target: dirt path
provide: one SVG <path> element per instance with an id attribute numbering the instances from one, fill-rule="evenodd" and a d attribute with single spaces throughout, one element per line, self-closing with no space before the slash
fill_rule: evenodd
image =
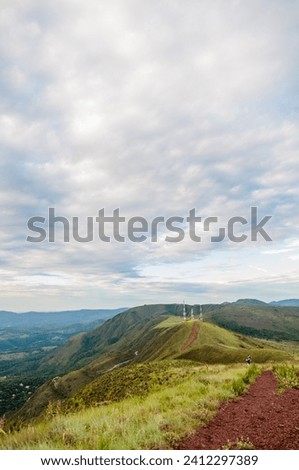
<path id="1" fill-rule="evenodd" d="M 277 382 L 272 372 L 266 371 L 250 387 L 246 395 L 222 405 L 216 417 L 206 425 L 200 428 L 192 435 L 181 442 L 177 449 L 220 449 L 229 442 L 236 443 L 238 439 L 249 440 L 253 445 L 255 449 L 274 449 L 278 450 L 291 449 L 299 449 L 299 389 L 287 389 L 282 395 L 276 395 L 277 389 Z"/>
<path id="2" fill-rule="evenodd" d="M 190 347 L 197 338 L 198 337 L 199 329 L 199 324 L 197 323 L 193 323 L 191 331 L 188 338 L 187 339 L 183 344 L 181 348 L 181 352 L 184 352 L 190 348 Z"/>

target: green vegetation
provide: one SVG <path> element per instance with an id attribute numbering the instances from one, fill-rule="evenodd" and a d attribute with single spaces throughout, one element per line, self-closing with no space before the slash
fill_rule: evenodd
<path id="1" fill-rule="evenodd" d="M 162 329 L 171 328 L 175 326 L 180 325 L 184 322 L 183 321 L 182 317 L 176 316 L 170 316 L 163 320 L 154 327 L 154 328 L 158 329 Z"/>
<path id="2" fill-rule="evenodd" d="M 246 349 L 232 348 L 231 349 L 219 346 L 217 344 L 214 346 L 204 345 L 196 349 L 194 349 L 180 356 L 180 358 L 212 364 L 222 363 L 227 364 L 239 363 L 244 362 L 244 358 L 247 354 L 251 355 L 255 363 L 276 362 L 290 360 L 291 356 L 286 352 L 273 349 L 264 348 L 257 348 L 247 347 Z"/>
<path id="3" fill-rule="evenodd" d="M 226 445 L 221 448 L 224 450 L 234 450 L 232 449 L 239 450 L 254 450 L 254 446 L 248 438 L 246 439 L 245 440 L 242 436 L 240 439 L 236 439 L 238 440 L 234 443 L 228 441 Z"/>
<path id="4" fill-rule="evenodd" d="M 285 351 L 269 346 L 267 342 L 239 335 L 207 322 L 201 322 L 197 320 L 184 322 L 180 317 L 161 314 L 157 317 L 137 320 L 135 311 L 128 311 L 118 317 L 115 317 L 97 330 L 97 337 L 94 331 L 84 336 L 76 336 L 61 349 L 60 365 L 65 365 L 70 357 L 79 357 L 85 350 L 86 337 L 93 337 L 92 344 L 102 345 L 104 353 L 81 369 L 74 371 L 50 381 L 44 384 L 16 415 L 16 422 L 25 422 L 42 416 L 50 402 L 62 401 L 70 407 L 75 406 L 81 407 L 80 403 L 89 402 L 113 401 L 124 397 L 146 392 L 155 384 L 149 374 L 150 366 L 145 364 L 160 361 L 177 359 L 207 364 L 244 364 L 247 355 L 251 354 L 254 363 L 258 363 L 287 361 L 292 359 L 292 355 Z M 143 364 L 140 368 L 124 369 L 134 376 L 130 384 L 121 368 L 114 368 L 124 363 L 133 366 L 137 364 Z M 129 325 L 127 333 L 123 338 L 111 345 L 111 335 L 119 335 L 118 331 L 122 331 L 125 325 Z M 107 333 L 108 337 L 102 338 L 102 328 Z M 112 390 L 109 384 L 113 377 L 114 384 Z M 127 389 L 120 385 L 122 381 L 127 384 Z M 163 386 L 164 380 L 160 374 L 159 380 Z M 118 326 L 112 329 L 112 325 L 116 322 Z M 141 379 L 144 373 L 146 379 Z"/>
<path id="5" fill-rule="evenodd" d="M 224 305 L 212 305 L 204 306 L 204 315 L 207 320 L 227 329 L 246 335 L 264 339 L 295 341 L 299 341 L 299 316 L 298 307 L 279 307 L 267 305 L 226 304 Z"/>
<path id="6" fill-rule="evenodd" d="M 63 415 L 59 413 L 45 421 L 34 426 L 30 425 L 17 432 L 0 436 L 0 448 L 5 449 L 137 449 L 170 448 L 174 446 L 177 441 L 211 419 L 217 411 L 220 402 L 232 398 L 240 393 L 240 387 L 235 385 L 244 382 L 243 391 L 259 372 L 257 367 L 236 366 L 198 366 L 198 364 L 182 364 L 181 370 L 176 363 L 171 362 L 167 363 L 161 362 L 159 372 L 159 364 L 154 365 L 154 373 L 160 378 L 169 370 L 172 379 L 170 384 L 156 387 L 157 379 L 153 379 L 153 389 L 142 396 L 134 396 L 115 403 L 84 409 L 74 414 Z"/>
<path id="7" fill-rule="evenodd" d="M 125 398 L 136 396 L 143 397 L 150 393 L 161 390 L 166 387 L 172 387 L 191 379 L 199 380 L 205 382 L 208 369 L 197 366 L 190 361 L 162 361 L 136 365 L 132 367 L 127 367 L 104 375 L 98 379 L 94 380 L 79 393 L 70 399 L 66 401 L 63 407 L 63 412 L 68 412 L 109 403 L 119 401 Z M 241 395 L 245 390 L 247 386 L 259 373 L 256 366 L 252 365 L 243 376 L 237 378 L 232 381 L 232 389 L 235 395 Z"/>
<path id="8" fill-rule="evenodd" d="M 281 364 L 280 365 L 276 365 L 273 369 L 278 381 L 278 385 L 280 390 L 283 390 L 287 388 L 299 388 L 299 368 L 289 364 Z"/>
<path id="9" fill-rule="evenodd" d="M 216 412 L 220 402 L 242 395 L 266 364 L 283 363 L 274 367 L 281 388 L 288 386 L 298 386 L 298 372 L 292 365 L 299 351 L 297 342 L 274 340 L 286 334 L 284 328 L 276 335 L 285 319 L 290 336 L 296 337 L 298 316 L 294 309 L 277 308 L 260 305 L 243 305 L 204 306 L 204 322 L 197 320 L 182 321 L 180 305 L 147 305 L 127 310 L 91 331 L 74 336 L 61 348 L 47 353 L 41 361 L 35 375 L 41 377 L 46 370 L 52 377 L 30 396 L 20 392 L 20 399 L 27 400 L 23 407 L 8 418 L 0 438 L 0 448 L 7 449 L 126 449 L 172 448 L 180 439 L 211 419 Z M 227 318 L 242 331 L 242 327 L 257 330 L 259 322 L 263 331 L 271 332 L 263 340 L 237 333 L 221 327 L 215 323 L 226 322 Z M 240 437 L 234 448 L 250 448 L 251 443 Z M 254 365 L 246 367 L 245 358 L 249 353 L 252 357 Z M 7 387 L 8 399 L 14 393 Z M 188 314 L 191 306 L 186 306 Z"/>
<path id="10" fill-rule="evenodd" d="M 21 407 L 44 382 L 46 377 L 27 376 L 23 380 L 19 378 L 8 378 L 0 380 L 0 417 L 7 413 L 15 410 Z"/>
<path id="11" fill-rule="evenodd" d="M 76 339 L 72 339 L 62 347 L 45 356 L 41 362 L 38 372 L 43 373 L 51 371 L 55 375 L 68 372 L 82 368 L 106 355 L 120 361 L 133 359 L 135 351 L 138 351 L 138 362 L 170 358 L 179 355 L 178 344 L 184 344 L 189 334 L 193 321 L 182 323 L 182 306 L 177 304 L 144 305 L 130 309 L 114 317 L 98 327 Z M 218 332 L 210 327 L 210 331 L 206 328 L 199 336 L 198 347 L 205 343 L 211 346 L 222 344 L 239 347 L 238 341 L 232 331 L 243 336 L 243 347 L 247 348 L 251 337 L 280 341 L 299 341 L 299 312 L 298 307 L 278 307 L 260 304 L 228 304 L 226 305 L 207 305 L 203 306 L 205 322 L 222 328 Z M 193 314 L 198 315 L 199 310 L 195 305 Z M 187 305 L 186 310 L 189 315 L 191 307 Z M 261 346 L 252 344 L 253 349 Z M 268 360 L 276 359 L 270 356 Z"/>
<path id="12" fill-rule="evenodd" d="M 85 408 L 120 401 L 125 398 L 136 396 L 142 397 L 153 391 L 157 391 L 164 387 L 174 386 L 184 381 L 188 378 L 194 377 L 199 375 L 199 367 L 195 367 L 193 363 L 186 361 L 162 361 L 160 362 L 148 362 L 122 368 L 105 374 L 90 383 L 80 392 L 65 402 L 63 408 L 64 412 L 74 411 Z"/>
<path id="13" fill-rule="evenodd" d="M 246 373 L 242 376 L 235 378 L 232 383 L 232 389 L 235 395 L 235 396 L 239 396 L 243 394 L 247 388 L 249 384 L 253 382 L 255 378 L 259 375 L 259 370 L 256 365 L 251 365 L 248 369 Z"/>

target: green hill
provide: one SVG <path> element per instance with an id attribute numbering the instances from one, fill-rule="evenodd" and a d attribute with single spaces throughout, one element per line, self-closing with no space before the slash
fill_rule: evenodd
<path id="1" fill-rule="evenodd" d="M 63 346 L 54 350 L 42 359 L 37 373 L 57 375 L 79 369 L 99 358 L 107 362 L 107 369 L 113 366 L 117 363 L 132 359 L 137 350 L 140 360 L 170 357 L 176 354 L 175 329 L 179 327 L 182 314 L 182 306 L 177 304 L 158 304 L 135 307 L 117 315 L 88 333 L 78 335 L 72 338 Z M 203 310 L 205 320 L 224 328 L 241 334 L 258 338 L 276 340 L 299 341 L 299 308 L 291 307 L 276 307 L 265 305 L 251 305 L 238 304 L 204 305 Z M 177 325 L 172 320 L 171 332 L 166 323 L 162 329 L 164 334 L 158 334 L 154 327 L 170 316 L 176 317 Z M 168 351 L 164 349 L 159 353 L 165 342 L 169 343 Z M 194 313 L 196 317 L 199 313 L 199 306 L 194 306 Z M 190 315 L 191 306 L 186 305 L 187 315 Z M 185 332 L 180 330 L 179 336 L 181 339 Z M 146 343 L 147 349 L 143 348 Z"/>
<path id="2" fill-rule="evenodd" d="M 275 362 L 291 359 L 291 355 L 274 347 L 269 346 L 267 342 L 239 335 L 212 324 L 195 320 L 183 321 L 181 317 L 167 314 L 167 311 L 177 313 L 176 306 L 150 306 L 146 308 L 132 309 L 114 318 L 92 332 L 72 339 L 65 347 L 60 350 L 60 364 L 67 365 L 70 360 L 72 365 L 77 357 L 77 364 L 83 364 L 97 351 L 98 357 L 85 365 L 61 377 L 56 377 L 43 385 L 30 399 L 16 415 L 26 421 L 43 414 L 47 408 L 49 402 L 66 401 L 75 396 L 78 402 L 85 397 L 86 387 L 94 396 L 96 401 L 111 400 L 118 397 L 119 389 L 114 379 L 118 377 L 125 377 L 129 367 L 139 364 L 156 361 L 179 359 L 208 364 L 244 364 L 246 354 L 251 354 L 255 362 L 263 363 L 270 360 Z M 138 380 L 134 380 L 135 386 L 141 390 L 144 386 L 144 376 L 138 385 Z M 99 390 L 98 398 L 93 390 Z M 120 372 L 119 367 L 123 367 L 124 372 Z M 156 307 L 155 314 L 152 309 Z M 53 355 L 50 360 L 55 360 Z M 103 399 L 103 389 L 105 393 Z"/>
<path id="3" fill-rule="evenodd" d="M 38 372 L 51 371 L 55 374 L 69 371 L 81 368 L 95 359 L 109 353 L 107 359 L 107 368 L 116 363 L 113 361 L 131 359 L 135 352 L 137 347 L 142 344 L 142 339 L 146 334 L 149 341 L 148 333 L 152 327 L 161 321 L 161 316 L 180 315 L 180 306 L 176 304 L 168 305 L 146 305 L 130 309 L 117 315 L 100 326 L 85 334 L 79 335 L 73 338 L 60 348 L 47 355 L 41 363 Z"/>
<path id="4" fill-rule="evenodd" d="M 291 341 L 299 341 L 299 307 L 278 307 L 267 305 L 227 304 L 225 305 L 209 305 L 203 306 L 205 319 L 220 326 L 239 333 L 265 339 Z"/>

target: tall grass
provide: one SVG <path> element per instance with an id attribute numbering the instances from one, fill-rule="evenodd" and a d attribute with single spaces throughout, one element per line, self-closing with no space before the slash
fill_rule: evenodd
<path id="1" fill-rule="evenodd" d="M 276 375 L 278 382 L 278 386 L 280 390 L 284 390 L 289 387 L 294 388 L 299 388 L 299 368 L 289 364 L 284 364 L 280 365 L 277 365 L 273 367 L 275 375 Z"/>
<path id="2" fill-rule="evenodd" d="M 256 365 L 252 364 L 248 369 L 244 375 L 239 377 L 235 378 L 232 383 L 232 388 L 235 395 L 238 396 L 243 394 L 250 383 L 252 383 L 254 379 L 258 376 L 260 372 Z"/>
<path id="3" fill-rule="evenodd" d="M 56 416 L 49 420 L 36 425 L 21 429 L 19 433 L 14 433 L 0 438 L 0 448 L 5 449 L 145 449 L 172 448 L 180 439 L 208 421 L 214 416 L 220 403 L 242 393 L 259 372 L 255 366 L 219 366 L 196 366 L 197 373 L 174 385 L 164 387 L 143 397 L 126 398 L 120 402 L 100 407 L 95 407 L 65 416 L 61 415 Z"/>

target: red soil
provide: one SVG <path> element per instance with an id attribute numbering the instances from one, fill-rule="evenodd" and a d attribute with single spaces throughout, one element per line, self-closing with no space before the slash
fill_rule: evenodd
<path id="1" fill-rule="evenodd" d="M 191 331 L 188 338 L 182 346 L 181 348 L 181 352 L 185 352 L 186 350 L 190 348 L 194 341 L 197 339 L 199 331 L 199 324 L 197 323 L 193 323 Z"/>
<path id="2" fill-rule="evenodd" d="M 281 394 L 277 394 L 277 382 L 272 372 L 266 371 L 250 387 L 245 395 L 221 405 L 218 413 L 215 418 L 180 443 L 177 449 L 222 449 L 228 442 L 232 443 L 232 448 L 236 448 L 237 439 L 244 441 L 248 439 L 253 445 L 254 449 L 260 450 L 264 449 L 269 450 L 299 449 L 299 389 L 288 389 Z"/>

